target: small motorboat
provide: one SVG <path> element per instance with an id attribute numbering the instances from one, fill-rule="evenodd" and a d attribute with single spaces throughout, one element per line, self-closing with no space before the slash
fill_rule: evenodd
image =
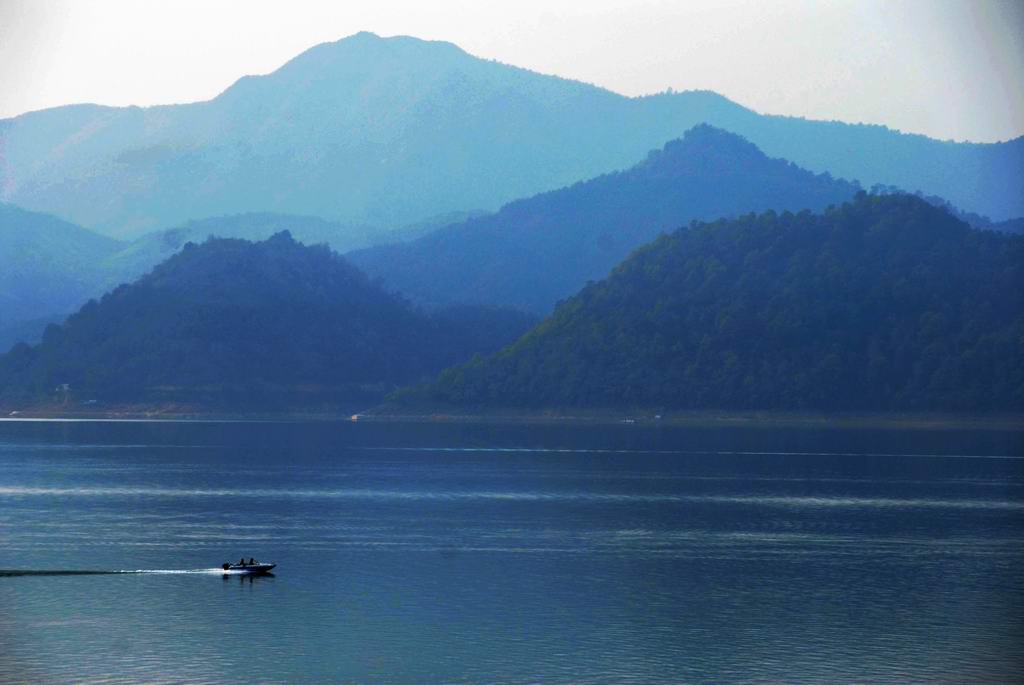
<path id="1" fill-rule="evenodd" d="M 264 574 L 269 572 L 276 567 L 276 564 L 268 563 L 262 563 L 258 562 L 250 563 L 233 564 L 226 562 L 221 566 L 225 574 L 242 574 L 255 575 Z"/>

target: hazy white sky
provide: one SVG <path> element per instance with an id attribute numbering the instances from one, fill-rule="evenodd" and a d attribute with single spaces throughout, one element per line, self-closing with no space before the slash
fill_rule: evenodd
<path id="1" fill-rule="evenodd" d="M 992 141 L 1024 135 L 1024 0 L 723 0 L 708 2 L 677 0 L 520 0 L 493 2 L 482 0 L 349 0 L 332 2 L 307 0 L 0 0 L 0 117 L 67 103 L 88 102 L 116 105 L 185 102 L 212 98 L 242 75 L 268 73 L 310 46 L 367 30 L 386 36 L 400 34 L 450 41 L 478 56 L 596 84 L 627 95 L 699 88 L 714 90 L 761 112 L 880 124 L 945 139 Z"/>

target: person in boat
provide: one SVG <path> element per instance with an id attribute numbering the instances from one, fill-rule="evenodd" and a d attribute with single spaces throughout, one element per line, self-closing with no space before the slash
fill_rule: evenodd
<path id="1" fill-rule="evenodd" d="M 240 560 L 238 565 L 240 566 L 244 566 L 246 565 L 244 557 L 243 556 Z"/>
<path id="2" fill-rule="evenodd" d="M 258 563 L 253 559 L 255 558 L 250 557 L 249 564 L 250 565 L 255 565 Z"/>

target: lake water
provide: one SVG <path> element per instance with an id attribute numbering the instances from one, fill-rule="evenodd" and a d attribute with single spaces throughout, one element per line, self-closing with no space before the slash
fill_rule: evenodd
<path id="1" fill-rule="evenodd" d="M 148 571 L 105 575 L 0 575 L 0 682 L 384 682 L 388 683 L 1013 682 L 1024 680 L 1024 436 L 1003 432 L 719 429 L 264 423 L 0 422 L 0 569 Z M 247 579 L 203 571 L 244 555 L 278 563 L 274 577 Z"/>

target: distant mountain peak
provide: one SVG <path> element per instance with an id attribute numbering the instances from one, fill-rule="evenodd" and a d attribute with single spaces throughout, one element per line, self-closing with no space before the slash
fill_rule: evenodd
<path id="1" fill-rule="evenodd" d="M 453 43 L 447 41 L 422 39 L 417 37 L 402 34 L 391 36 L 382 36 L 370 31 L 361 31 L 333 42 L 336 45 L 342 44 L 367 45 L 412 46 L 419 48 L 428 48 L 439 49 L 467 54 L 459 47 Z"/>
<path id="2" fill-rule="evenodd" d="M 295 244 L 296 242 L 291 233 L 290 230 L 285 229 L 273 234 L 273 235 L 268 238 L 267 242 L 271 244 Z"/>
<path id="3" fill-rule="evenodd" d="M 728 145 L 735 149 L 747 149 L 759 155 L 764 156 L 760 149 L 741 135 L 706 123 L 701 123 L 686 131 L 682 137 L 676 141 L 670 141 L 666 148 L 675 143 L 679 143 L 683 146 L 692 148 L 696 146 L 707 145 Z"/>
<path id="4" fill-rule="evenodd" d="M 821 209 L 850 199 L 860 189 L 856 184 L 802 169 L 784 160 L 770 158 L 743 137 L 704 124 L 650 154 L 646 160 L 630 168 L 512 202 L 494 214 L 449 227 L 408 244 L 375 248 L 349 255 L 361 268 L 384 279 L 391 287 L 419 301 L 434 304 L 467 303 L 498 303 L 541 313 L 591 279 L 600 278 L 638 246 L 695 219 L 708 220 L 770 209 L 781 210 Z"/>
<path id="5" fill-rule="evenodd" d="M 403 35 L 384 37 L 368 31 L 363 31 L 334 41 L 321 43 L 306 50 L 290 60 L 272 74 L 288 74 L 296 70 L 341 68 L 347 66 L 360 66 L 373 71 L 381 66 L 381 60 L 389 61 L 393 60 L 410 61 L 409 67 L 424 67 L 420 60 L 431 60 L 455 57 L 474 59 L 455 44 L 443 41 L 430 41 Z"/>
<path id="6" fill-rule="evenodd" d="M 727 161 L 732 166 L 738 162 L 756 160 L 761 161 L 769 159 L 758 147 L 742 136 L 707 124 L 703 122 L 686 131 L 682 137 L 668 141 L 661 149 L 652 150 L 643 164 L 657 168 L 673 167 L 683 164 L 692 165 L 694 161 L 715 159 Z"/>

